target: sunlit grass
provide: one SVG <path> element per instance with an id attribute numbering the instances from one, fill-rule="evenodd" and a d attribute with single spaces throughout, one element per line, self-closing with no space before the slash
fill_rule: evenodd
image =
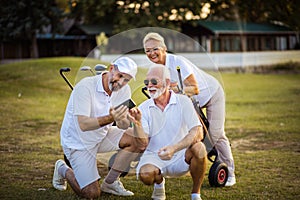
<path id="1" fill-rule="evenodd" d="M 300 133 L 299 129 L 300 119 L 300 74 L 249 74 L 219 73 L 225 86 L 227 114 L 226 121 L 226 132 L 232 144 L 232 149 L 236 165 L 237 185 L 231 188 L 210 188 L 206 175 L 202 189 L 202 199 L 300 199 L 300 193 L 297 187 L 300 183 L 299 178 Z M 62 158 L 62 150 L 60 145 L 59 132 L 68 98 L 71 91 L 59 74 L 59 68 L 64 67 L 71 67 L 71 71 L 67 76 L 73 84 L 78 70 L 82 64 L 83 58 L 57 58 L 41 59 L 3 65 L 0 66 L 0 133 L 0 168 L 0 193 L 1 199 L 78 199 L 70 188 L 63 192 L 53 189 L 51 183 L 54 164 L 57 159 Z M 190 199 L 191 178 L 187 176 L 175 179 L 167 179 L 167 199 Z M 146 186 L 139 182 L 133 174 L 122 179 L 125 187 L 135 192 L 135 196 L 128 198 L 102 194 L 101 199 L 150 199 L 152 187 Z M 140 92 L 146 69 L 139 69 L 136 82 L 130 80 L 130 85 L 134 93 L 133 99 L 138 103 L 146 97 Z M 100 173 L 103 178 L 107 169 L 100 168 Z"/>

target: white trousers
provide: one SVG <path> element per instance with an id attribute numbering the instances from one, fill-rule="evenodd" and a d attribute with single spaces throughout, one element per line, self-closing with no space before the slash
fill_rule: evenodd
<path id="1" fill-rule="evenodd" d="M 212 144 L 216 149 L 218 152 L 218 159 L 222 162 L 227 164 L 229 172 L 229 176 L 235 176 L 234 171 L 235 167 L 234 166 L 234 161 L 229 141 L 227 137 L 226 138 L 224 123 L 225 125 L 225 96 L 222 87 L 221 86 L 205 106 L 206 110 L 207 118 L 209 122 L 209 133 Z"/>

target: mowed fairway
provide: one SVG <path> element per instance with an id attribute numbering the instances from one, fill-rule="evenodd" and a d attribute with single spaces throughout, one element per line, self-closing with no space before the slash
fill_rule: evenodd
<path id="1" fill-rule="evenodd" d="M 202 199 L 237 199 L 300 199 L 300 129 L 300 74 L 250 74 L 221 73 L 221 77 L 225 88 L 227 103 L 226 133 L 232 144 L 232 149 L 235 160 L 236 168 L 237 184 L 230 188 L 211 188 L 206 175 L 202 189 Z M 64 192 L 55 190 L 52 186 L 52 177 L 55 161 L 63 156 L 60 144 L 59 132 L 70 90 L 59 74 L 59 68 L 64 67 L 71 67 L 70 79 L 73 83 L 78 67 L 82 64 L 83 58 L 53 58 L 51 59 L 41 59 L 10 64 L 0 65 L 0 190 L 0 199 L 78 199 L 69 186 Z M 191 179 L 188 175 L 177 179 L 166 179 L 166 191 L 167 199 L 190 199 Z M 120 197 L 104 194 L 98 199 L 151 199 L 152 187 L 144 186 L 141 182 L 137 181 L 135 175 L 132 174 L 122 179 L 123 185 L 135 193 L 135 197 Z M 145 70 L 140 70 L 136 82 L 129 82 L 133 89 L 141 86 Z M 102 178 L 107 174 L 106 163 L 99 162 L 99 168 Z M 137 101 L 145 96 L 137 90 L 133 97 Z"/>

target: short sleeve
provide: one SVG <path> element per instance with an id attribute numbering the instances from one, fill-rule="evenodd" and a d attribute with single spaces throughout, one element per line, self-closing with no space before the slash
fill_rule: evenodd
<path id="1" fill-rule="evenodd" d="M 192 102 L 192 100 L 185 96 L 181 96 L 183 97 L 181 102 L 182 102 L 184 112 L 181 114 L 183 114 L 183 118 L 187 126 L 188 130 L 192 129 L 193 127 L 201 125 L 201 124 L 196 111 Z"/>
<path id="2" fill-rule="evenodd" d="M 178 66 L 180 66 L 181 73 L 182 79 L 183 80 L 184 80 L 189 76 L 192 74 L 193 74 L 193 66 L 192 66 L 193 64 L 183 57 L 182 56 L 178 56 L 177 58 Z"/>
<path id="3" fill-rule="evenodd" d="M 72 114 L 77 115 L 90 116 L 91 114 L 92 99 L 91 94 L 89 90 L 86 86 L 78 86 L 80 87 L 76 87 L 73 91 L 73 97 L 74 113 Z"/>
<path id="4" fill-rule="evenodd" d="M 148 105 L 148 101 L 147 100 L 143 102 L 139 107 L 140 110 L 142 114 L 142 118 L 141 120 L 143 129 L 145 133 L 145 134 L 149 135 L 150 131 L 149 123 L 150 123 L 149 109 Z"/>

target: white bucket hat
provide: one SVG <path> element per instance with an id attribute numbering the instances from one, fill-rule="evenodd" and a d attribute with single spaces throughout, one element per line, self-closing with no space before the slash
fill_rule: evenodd
<path id="1" fill-rule="evenodd" d="M 125 73 L 129 75 L 135 80 L 135 76 L 137 72 L 137 65 L 133 60 L 128 57 L 120 57 L 112 63 L 113 65 L 117 67 L 117 68 L 120 72 Z"/>

